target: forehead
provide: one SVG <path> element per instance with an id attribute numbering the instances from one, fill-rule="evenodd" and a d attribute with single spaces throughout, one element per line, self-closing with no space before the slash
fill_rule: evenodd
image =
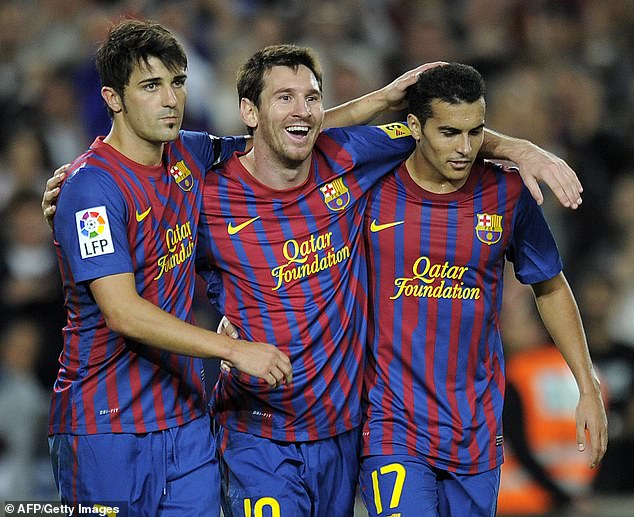
<path id="1" fill-rule="evenodd" d="M 426 120 L 431 121 L 438 126 L 446 126 L 461 129 L 470 129 L 479 126 L 484 123 L 486 108 L 484 97 L 483 97 L 472 103 L 461 102 L 457 103 L 451 103 L 436 99 L 431 102 L 431 106 L 432 116 Z"/>
<path id="2" fill-rule="evenodd" d="M 318 82 L 312 71 L 304 65 L 299 65 L 297 69 L 286 66 L 274 66 L 265 72 L 263 78 L 263 83 L 264 89 L 271 92 L 290 89 L 299 90 L 303 90 L 320 91 Z"/>
<path id="3" fill-rule="evenodd" d="M 149 78 L 162 77 L 160 78 L 172 77 L 185 74 L 185 70 L 171 70 L 157 57 L 153 56 L 149 56 L 147 61 L 142 60 L 134 63 L 131 72 L 130 83 L 140 81 Z"/>

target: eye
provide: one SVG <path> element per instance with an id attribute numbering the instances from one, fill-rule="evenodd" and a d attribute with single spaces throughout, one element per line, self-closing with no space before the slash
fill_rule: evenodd
<path id="1" fill-rule="evenodd" d="M 181 87 L 185 86 L 186 79 L 182 78 L 183 79 L 176 79 L 173 81 L 173 85 L 176 87 Z"/>
<path id="2" fill-rule="evenodd" d="M 159 86 L 157 82 L 149 82 L 151 83 L 147 83 L 144 87 L 145 90 L 150 91 L 156 90 L 158 87 Z"/>

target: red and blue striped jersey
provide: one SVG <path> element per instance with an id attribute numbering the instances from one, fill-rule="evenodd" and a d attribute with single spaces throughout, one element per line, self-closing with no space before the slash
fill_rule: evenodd
<path id="1" fill-rule="evenodd" d="M 382 127 L 361 127 L 327 130 L 321 134 L 312 153 L 310 175 L 302 185 L 286 190 L 274 190 L 258 182 L 241 164 L 237 156 L 226 163 L 221 173 L 206 177 L 199 241 L 199 273 L 212 267 L 219 270 L 224 290 L 219 299 L 219 308 L 238 329 L 242 338 L 271 343 L 289 355 L 293 368 L 293 383 L 289 386 L 271 390 L 264 382 L 236 371 L 221 375 L 212 395 L 212 410 L 218 422 L 232 429 L 287 442 L 316 440 L 336 435 L 361 425 L 361 393 L 367 326 L 367 279 L 362 227 L 368 192 L 380 177 L 392 170 L 414 147 L 408 128 L 400 123 Z"/>
<path id="2" fill-rule="evenodd" d="M 93 434 L 98 433 L 143 433 L 181 425 L 205 413 L 203 360 L 170 353 L 129 340 L 109 329 L 90 291 L 89 282 L 96 278 L 123 273 L 133 273 L 139 295 L 180 319 L 191 322 L 195 272 L 195 253 L 204 172 L 245 147 L 243 138 L 218 139 L 207 134 L 182 131 L 178 139 L 165 145 L 163 164 L 158 166 L 142 166 L 132 161 L 98 138 L 86 153 L 75 160 L 61 190 L 54 222 L 54 237 L 63 284 L 67 320 L 58 376 L 54 386 L 50 411 L 49 433 Z"/>
<path id="3" fill-rule="evenodd" d="M 540 209 L 531 197 L 518 175 L 491 163 L 478 161 L 474 165 L 466 184 L 456 192 L 441 195 L 425 191 L 412 180 L 404 164 L 380 182 L 371 193 L 365 218 L 364 231 L 368 252 L 370 319 L 368 334 L 369 346 L 365 385 L 368 404 L 363 430 L 364 455 L 408 454 L 426 458 L 434 467 L 466 474 L 488 471 L 503 462 L 502 414 L 504 390 L 504 361 L 499 325 L 505 260 L 512 261 L 518 280 L 531 284 L 552 278 L 562 270 L 562 263 L 553 238 Z"/>

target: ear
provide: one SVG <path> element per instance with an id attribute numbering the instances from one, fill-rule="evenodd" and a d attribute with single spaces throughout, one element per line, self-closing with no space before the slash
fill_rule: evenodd
<path id="1" fill-rule="evenodd" d="M 410 113 L 407 116 L 407 123 L 412 133 L 412 137 L 414 138 L 416 142 L 420 141 L 422 137 L 422 128 L 418 117 Z"/>
<path id="2" fill-rule="evenodd" d="M 121 97 L 113 88 L 105 86 L 101 88 L 101 95 L 109 109 L 115 113 L 119 113 L 123 111 L 124 105 Z"/>
<path id="3" fill-rule="evenodd" d="M 254 130 L 258 127 L 258 109 L 256 105 L 250 100 L 243 97 L 240 102 L 240 112 L 241 118 L 244 124 L 248 127 Z"/>

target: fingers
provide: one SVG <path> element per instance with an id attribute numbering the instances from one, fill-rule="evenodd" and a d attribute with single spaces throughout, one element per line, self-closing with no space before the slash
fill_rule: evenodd
<path id="1" fill-rule="evenodd" d="M 407 72 L 401 76 L 402 86 L 406 87 L 416 83 L 421 73 L 433 68 L 443 65 L 448 64 L 443 61 L 435 61 L 437 62 L 426 63 L 415 68 Z"/>
<path id="2" fill-rule="evenodd" d="M 547 154 L 553 161 L 552 170 L 546 171 L 544 179 L 562 205 L 568 208 L 577 209 L 582 203 L 581 193 L 583 190 L 582 186 L 576 174 L 568 165 L 565 161 L 556 157 L 550 153 Z"/>
<path id="3" fill-rule="evenodd" d="M 583 189 L 578 178 L 574 172 L 563 160 L 560 165 L 561 171 L 560 175 L 562 187 L 564 194 L 558 197 L 561 203 L 565 206 L 574 209 L 578 208 L 582 202 L 581 195 L 580 195 Z"/>
<path id="4" fill-rule="evenodd" d="M 284 354 L 276 350 L 277 354 L 275 364 L 270 369 L 269 375 L 275 380 L 275 387 L 282 385 L 289 385 L 292 381 L 292 366 L 289 358 Z"/>
<path id="5" fill-rule="evenodd" d="M 577 451 L 581 452 L 585 451 L 586 446 L 585 425 L 583 422 L 577 421 L 576 428 L 576 435 Z"/>
<path id="6" fill-rule="evenodd" d="M 525 179 L 525 183 L 527 188 L 538 205 L 542 205 L 543 201 L 544 201 L 543 194 L 540 188 L 538 183 L 534 177 L 529 177 Z"/>
<path id="7" fill-rule="evenodd" d="M 591 462 L 590 467 L 595 468 L 601 461 L 607 449 L 607 433 L 605 428 L 601 427 L 598 429 L 589 429 L 590 433 L 590 440 L 592 449 L 591 454 Z"/>
<path id="8" fill-rule="evenodd" d="M 224 315 L 219 324 L 217 329 L 217 333 L 223 335 L 230 337 L 237 340 L 239 334 L 237 330 L 229 320 Z"/>
<path id="9" fill-rule="evenodd" d="M 227 367 L 234 367 L 249 375 L 255 376 L 263 380 L 271 387 L 275 388 L 285 384 L 288 385 L 292 383 L 292 367 L 290 358 L 276 347 L 270 344 L 238 340 L 234 342 L 233 350 L 238 353 L 234 355 L 233 364 L 227 361 L 221 362 L 221 367 L 225 372 Z"/>
<path id="10" fill-rule="evenodd" d="M 587 440 L 590 440 L 591 451 L 590 467 L 595 468 L 601 461 L 607 449 L 607 421 L 604 419 L 598 419 L 589 418 L 588 420 L 582 419 L 578 420 L 576 427 L 576 434 L 577 450 L 584 453 L 588 444 Z"/>
<path id="11" fill-rule="evenodd" d="M 440 61 L 436 61 L 434 62 L 426 63 L 419 66 L 407 73 L 412 74 L 417 78 L 421 73 L 431 69 L 439 66 L 446 65 L 448 62 Z"/>
<path id="12" fill-rule="evenodd" d="M 276 388 L 284 384 L 289 385 L 292 379 L 292 374 L 288 375 L 285 372 L 279 365 L 274 365 L 276 366 L 272 367 L 265 380 L 266 380 L 270 387 Z"/>
<path id="13" fill-rule="evenodd" d="M 52 220 L 56 210 L 55 202 L 60 192 L 61 185 L 70 167 L 70 164 L 65 164 L 58 168 L 46 182 L 46 188 L 42 198 L 41 206 L 43 214 L 49 225 L 52 229 Z"/>

